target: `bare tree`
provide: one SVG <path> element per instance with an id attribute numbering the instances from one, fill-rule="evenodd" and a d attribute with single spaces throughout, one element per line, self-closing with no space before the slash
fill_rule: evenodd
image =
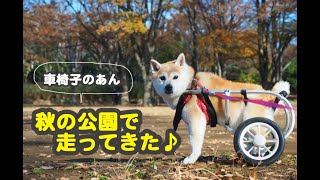
<path id="1" fill-rule="evenodd" d="M 295 17 L 296 7 L 296 0 L 272 0 L 268 1 L 264 0 L 256 0 L 255 5 L 257 25 L 258 41 L 258 53 L 259 71 L 261 78 L 261 83 L 264 88 L 270 88 L 273 83 L 282 79 L 283 69 L 284 66 L 283 61 L 283 53 L 290 43 L 296 36 L 296 21 Z M 271 78 L 269 77 L 272 70 Z"/>

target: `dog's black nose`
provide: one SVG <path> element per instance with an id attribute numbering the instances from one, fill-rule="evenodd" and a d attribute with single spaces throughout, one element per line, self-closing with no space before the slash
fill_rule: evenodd
<path id="1" fill-rule="evenodd" d="M 171 84 L 169 84 L 165 86 L 165 93 L 168 94 L 172 94 L 173 92 L 173 88 Z"/>

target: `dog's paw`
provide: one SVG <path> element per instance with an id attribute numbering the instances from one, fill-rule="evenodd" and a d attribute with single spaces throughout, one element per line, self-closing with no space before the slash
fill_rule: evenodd
<path id="1" fill-rule="evenodd" d="M 182 165 L 187 165 L 189 163 L 189 159 L 191 158 L 187 157 L 182 161 Z"/>
<path id="2" fill-rule="evenodd" d="M 197 160 L 197 158 L 193 157 L 195 156 L 191 157 L 189 156 L 185 158 L 182 163 L 184 165 L 192 164 L 196 162 Z"/>

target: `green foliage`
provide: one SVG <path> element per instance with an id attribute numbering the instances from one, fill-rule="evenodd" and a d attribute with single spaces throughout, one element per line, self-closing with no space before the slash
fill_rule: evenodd
<path id="1" fill-rule="evenodd" d="M 38 100 L 51 100 L 52 105 L 53 104 L 62 105 L 68 105 L 75 104 L 75 101 L 79 103 L 79 95 L 63 94 L 49 92 L 45 91 L 41 91 L 37 86 L 36 84 L 27 83 L 23 83 L 23 94 L 24 102 L 32 103 L 33 101 Z M 96 95 L 83 95 L 83 101 L 84 103 L 95 104 L 112 104 L 113 100 L 113 95 L 108 95 L 98 94 Z M 87 87 L 83 86 L 79 86 L 80 90 L 80 91 L 87 92 L 109 92 L 112 90 L 104 89 L 102 89 L 107 87 L 99 87 L 99 89 L 95 89 L 95 87 L 91 86 Z M 68 92 L 71 90 L 66 87 L 57 87 L 53 89 Z"/>
<path id="2" fill-rule="evenodd" d="M 45 97 L 51 96 L 49 95 L 52 94 L 52 93 L 44 91 L 41 91 L 36 84 L 26 83 L 24 83 L 23 86 L 23 96 L 24 98 L 28 98 L 34 100 L 38 98 L 40 98 L 40 96 Z"/>
<path id="3" fill-rule="evenodd" d="M 166 62 L 172 60 L 173 60 L 177 57 L 176 56 L 178 53 L 174 51 L 174 49 L 169 46 L 165 46 L 163 47 L 159 50 L 159 54 L 157 58 L 160 63 Z"/>
<path id="4" fill-rule="evenodd" d="M 43 79 L 41 76 L 42 75 L 47 71 L 45 69 L 40 67 L 40 69 L 39 67 L 35 73 L 36 81 L 39 81 Z M 31 74 L 29 74 L 28 82 L 29 80 L 29 82 L 33 82 L 33 78 L 33 74 L 35 70 L 41 63 L 35 62 L 34 63 L 33 69 L 31 69 L 29 73 L 33 73 Z M 32 78 L 30 78 L 31 76 Z"/>
<path id="5" fill-rule="evenodd" d="M 143 83 L 139 82 L 135 82 L 129 95 L 130 95 L 130 98 L 137 99 L 135 98 L 141 99 L 139 98 L 143 98 L 144 94 L 144 92 Z"/>
<path id="6" fill-rule="evenodd" d="M 23 64 L 23 75 L 24 79 L 22 80 L 26 81 L 28 75 L 31 69 L 29 65 L 30 64 Z"/>
<path id="7" fill-rule="evenodd" d="M 244 82 L 253 83 L 260 84 L 260 77 L 258 73 L 248 73 L 240 72 L 239 80 L 240 82 Z"/>
<path id="8" fill-rule="evenodd" d="M 44 169 L 38 168 L 34 168 L 32 172 L 37 175 L 40 175 L 44 173 Z"/>
<path id="9" fill-rule="evenodd" d="M 82 64 L 81 73 L 84 74 L 97 74 L 97 66 L 94 64 L 89 63 L 87 64 Z"/>
<path id="10" fill-rule="evenodd" d="M 108 177 L 106 176 L 101 176 L 100 175 L 99 180 L 108 180 Z"/>
<path id="11" fill-rule="evenodd" d="M 285 71 L 284 70 L 283 76 L 283 80 L 288 81 L 290 83 L 292 91 L 295 93 L 297 92 L 297 61 L 293 61 Z"/>
<path id="12" fill-rule="evenodd" d="M 140 179 L 145 178 L 145 174 L 141 172 L 137 172 L 135 175 L 136 177 Z"/>
<path id="13" fill-rule="evenodd" d="M 161 63 L 167 62 L 168 61 L 173 60 L 177 58 L 177 54 L 181 54 L 179 53 L 183 52 L 183 43 L 181 41 L 177 41 L 175 42 L 171 42 L 174 44 L 166 44 L 162 45 L 159 49 L 159 53 L 157 55 L 157 60 Z"/>

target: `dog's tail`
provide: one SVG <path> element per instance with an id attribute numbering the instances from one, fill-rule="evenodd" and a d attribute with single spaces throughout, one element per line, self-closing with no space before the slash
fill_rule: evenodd
<path id="1" fill-rule="evenodd" d="M 279 94 L 280 93 L 284 91 L 286 92 L 287 96 L 290 94 L 290 86 L 289 82 L 285 81 L 280 81 L 278 82 L 273 86 L 272 91 Z"/>
<path id="2" fill-rule="evenodd" d="M 281 94 L 283 96 L 287 98 L 289 96 L 290 92 L 290 83 L 286 81 L 281 81 L 277 82 L 273 87 L 272 90 L 274 93 Z M 280 100 L 279 104 L 283 104 Z M 277 101 L 276 99 L 275 101 Z M 276 109 L 275 110 L 276 112 Z"/>

